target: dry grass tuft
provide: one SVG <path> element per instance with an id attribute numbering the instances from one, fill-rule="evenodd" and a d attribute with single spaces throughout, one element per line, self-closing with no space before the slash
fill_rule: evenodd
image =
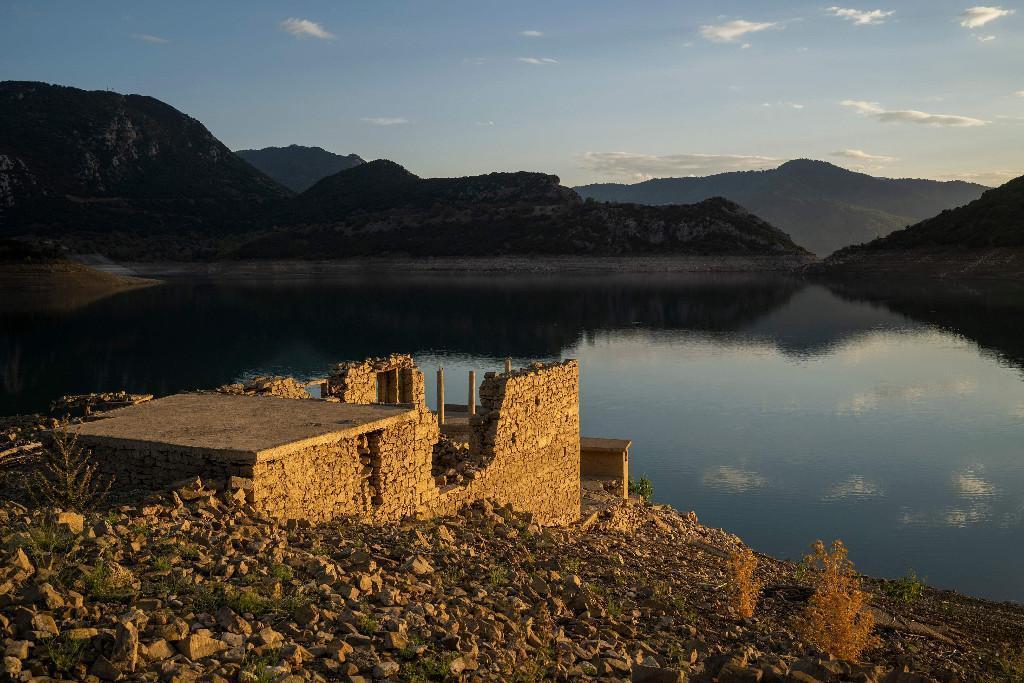
<path id="1" fill-rule="evenodd" d="M 52 506 L 65 510 L 80 511 L 89 510 L 101 502 L 108 494 L 113 482 L 111 478 L 103 482 L 97 475 L 98 467 L 94 461 L 91 452 L 78 446 L 78 432 L 68 431 L 66 423 L 52 432 L 50 443 L 38 459 L 38 466 L 28 480 L 29 492 L 38 504 Z"/>
<path id="2" fill-rule="evenodd" d="M 748 618 L 753 616 L 762 586 L 761 582 L 755 578 L 754 574 L 758 565 L 758 561 L 752 550 L 748 548 L 744 548 L 731 554 L 729 561 L 729 573 L 730 601 L 732 606 L 741 617 Z"/>
<path id="3" fill-rule="evenodd" d="M 876 639 L 870 634 L 875 620 L 866 608 L 870 595 L 860 590 L 860 580 L 847 556 L 848 552 L 841 540 L 835 540 L 829 553 L 821 541 L 816 541 L 812 547 L 813 553 L 805 558 L 805 563 L 816 570 L 812 576 L 814 591 L 805 610 L 796 623 L 797 634 L 808 643 L 838 658 L 846 660 L 857 660 L 864 650 L 872 646 Z"/>

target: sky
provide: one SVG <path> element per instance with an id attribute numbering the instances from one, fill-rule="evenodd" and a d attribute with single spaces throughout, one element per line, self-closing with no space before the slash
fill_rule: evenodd
<path id="1" fill-rule="evenodd" d="M 500 170 L 531 170 L 557 174 L 568 185 L 770 168 L 792 158 L 815 158 L 880 176 L 972 180 L 994 186 L 1024 173 L 1024 1 L 985 5 L 947 0 L 835 0 L 841 4 L 754 0 L 500 0 L 336 0 L 204 2 L 0 0 L 0 80 L 29 80 L 155 96 L 199 120 L 232 149 L 298 144 L 396 161 L 421 176 L 461 176 Z"/>

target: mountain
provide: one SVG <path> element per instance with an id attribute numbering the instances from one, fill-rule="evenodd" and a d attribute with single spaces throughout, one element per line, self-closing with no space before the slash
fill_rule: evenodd
<path id="1" fill-rule="evenodd" d="M 915 272 L 931 275 L 960 275 L 1016 277 L 1024 276 L 1024 175 L 997 188 L 986 191 L 980 198 L 962 207 L 945 211 L 934 217 L 865 244 L 846 248 L 834 254 L 821 265 L 824 270 L 834 272 L 867 270 L 878 271 Z"/>
<path id="2" fill-rule="evenodd" d="M 59 233 L 133 231 L 209 231 L 213 225 L 226 225 L 264 205 L 286 198 L 291 193 L 232 153 L 199 122 L 153 97 L 84 90 L 35 82 L 0 81 L 0 231 L 25 230 Z"/>
<path id="3" fill-rule="evenodd" d="M 436 255 L 549 254 L 722 254 L 807 256 L 786 234 L 729 201 L 715 198 L 689 205 L 655 207 L 626 204 L 585 203 L 555 176 L 527 172 L 490 174 L 460 178 L 420 178 L 389 160 L 362 163 L 320 179 L 297 196 L 226 148 L 202 124 L 155 98 L 24 82 L 4 82 L 0 84 L 0 236 L 52 240 L 73 253 L 101 254 L 112 259 L 186 261 L 219 258 L 321 258 L 385 254 Z"/>
<path id="4" fill-rule="evenodd" d="M 323 178 L 364 163 L 363 159 L 356 154 L 338 155 L 318 147 L 307 147 L 294 144 L 286 147 L 268 147 L 261 149 L 239 150 L 234 153 L 265 174 L 279 183 L 295 192 L 301 192 L 307 189 Z"/>
<path id="5" fill-rule="evenodd" d="M 723 196 L 743 206 L 785 231 L 797 242 L 813 252 L 824 255 L 850 244 L 864 242 L 928 217 L 978 198 L 986 188 L 980 185 L 959 181 L 941 182 L 929 180 L 879 178 L 847 170 L 826 162 L 802 159 L 788 162 L 775 169 L 764 171 L 732 172 L 703 177 L 654 179 L 635 184 L 594 184 L 575 188 L 582 197 L 601 201 L 634 202 L 654 205 L 695 202 L 714 196 Z"/>
<path id="6" fill-rule="evenodd" d="M 731 202 L 717 197 L 694 204 L 655 207 L 629 204 L 584 203 L 574 191 L 560 185 L 558 177 L 539 173 L 498 173 L 460 178 L 420 178 L 392 161 L 380 160 L 366 163 L 324 179 L 286 204 L 275 229 L 239 246 L 231 255 L 244 258 L 328 258 L 386 254 L 455 256 L 519 254 L 577 254 L 600 255 L 661 254 L 757 254 L 806 255 L 786 234 Z"/>

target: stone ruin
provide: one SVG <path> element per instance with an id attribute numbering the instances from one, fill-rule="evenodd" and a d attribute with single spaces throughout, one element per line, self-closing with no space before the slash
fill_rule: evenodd
<path id="1" fill-rule="evenodd" d="M 346 514 L 381 522 L 450 514 L 475 501 L 489 499 L 532 514 L 542 524 L 567 524 L 580 517 L 581 469 L 577 361 L 571 360 L 486 375 L 479 388 L 480 408 L 468 418 L 466 438 L 457 442 L 442 436 L 437 415 L 426 407 L 423 375 L 409 356 L 391 356 L 335 365 L 323 385 L 321 400 L 291 400 L 274 396 L 215 393 L 180 394 L 117 410 L 80 427 L 79 443 L 90 449 L 103 471 L 116 477 L 118 489 L 162 491 L 185 479 L 218 480 L 241 492 L 256 511 L 278 518 L 321 522 Z"/>

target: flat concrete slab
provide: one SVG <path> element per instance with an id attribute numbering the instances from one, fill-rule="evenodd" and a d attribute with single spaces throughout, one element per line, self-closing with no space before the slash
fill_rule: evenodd
<path id="1" fill-rule="evenodd" d="M 581 451 L 597 451 L 616 452 L 620 453 L 630 448 L 631 444 L 631 440 L 590 437 L 580 437 L 580 443 Z"/>
<path id="2" fill-rule="evenodd" d="M 78 432 L 83 443 L 110 441 L 146 444 L 163 444 L 208 452 L 224 452 L 236 456 L 241 453 L 250 454 L 261 461 L 283 447 L 302 446 L 336 437 L 345 437 L 385 427 L 391 423 L 408 419 L 414 410 L 405 406 L 360 405 L 300 399 L 230 395 L 213 393 L 176 395 L 112 411 L 103 419 L 82 424 Z"/>

